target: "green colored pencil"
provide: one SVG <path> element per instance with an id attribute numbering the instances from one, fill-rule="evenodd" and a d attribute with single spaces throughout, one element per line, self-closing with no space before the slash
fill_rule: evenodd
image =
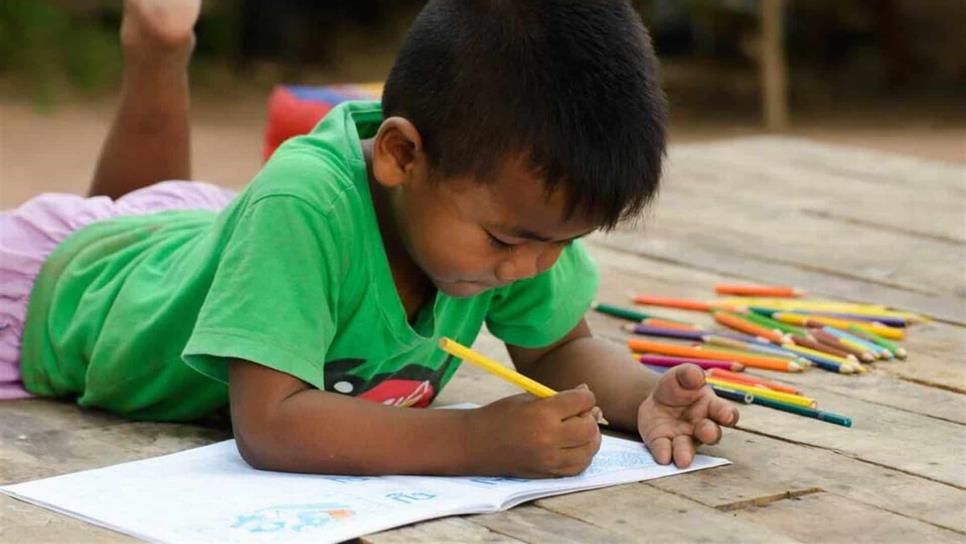
<path id="1" fill-rule="evenodd" d="M 907 353 L 905 349 L 891 341 L 865 329 L 853 325 L 848 326 L 850 332 L 858 336 L 876 344 L 888 350 L 896 357 L 903 359 L 907 358 Z"/>
<path id="2" fill-rule="evenodd" d="M 740 314 L 744 318 L 763 327 L 771 329 L 777 329 L 794 336 L 803 337 L 808 337 L 808 333 L 802 328 L 792 325 L 784 323 L 778 321 L 757 313 L 749 311 L 748 313 Z"/>
<path id="3" fill-rule="evenodd" d="M 608 315 L 637 322 L 640 322 L 646 319 L 656 319 L 692 326 L 698 329 L 697 325 L 687 322 L 654 315 L 623 307 L 607 304 L 595 302 L 592 306 L 595 311 Z"/>
<path id="4" fill-rule="evenodd" d="M 852 427 L 852 422 L 851 418 L 833 413 L 806 407 L 794 405 L 779 401 L 756 396 L 752 395 L 752 403 L 807 417 L 817 419 L 846 427 Z"/>

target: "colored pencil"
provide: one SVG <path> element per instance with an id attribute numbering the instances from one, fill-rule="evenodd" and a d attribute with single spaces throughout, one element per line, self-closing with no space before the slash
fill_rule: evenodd
<path id="1" fill-rule="evenodd" d="M 539 398 L 545 398 L 556 395 L 557 391 L 511 369 L 448 338 L 444 337 L 439 340 L 439 345 L 442 350 L 460 359 L 471 363 L 493 374 Z M 604 425 L 609 423 L 601 416 L 598 421 Z"/>
<path id="2" fill-rule="evenodd" d="M 904 359 L 907 357 L 907 353 L 905 349 L 890 341 L 870 331 L 861 328 L 853 325 L 848 327 L 848 330 L 853 333 L 889 350 L 896 357 L 900 359 Z"/>
<path id="3" fill-rule="evenodd" d="M 640 322 L 653 316 L 649 314 L 635 310 L 613 305 L 594 302 L 591 307 L 597 312 L 627 320 Z"/>
<path id="4" fill-rule="evenodd" d="M 867 314 L 836 312 L 828 312 L 804 309 L 798 310 L 771 308 L 766 308 L 755 306 L 749 306 L 748 310 L 761 315 L 770 316 L 775 313 L 785 312 L 843 319 L 870 323 L 874 322 L 878 322 L 888 326 L 899 327 L 907 327 L 911 322 L 911 320 L 903 317 L 891 317 L 887 315 L 875 314 Z"/>
<path id="5" fill-rule="evenodd" d="M 686 364 L 694 364 L 706 370 L 710 369 L 727 370 L 737 372 L 744 370 L 744 365 L 734 361 L 727 361 L 712 359 L 703 359 L 684 357 L 676 357 L 648 354 L 642 354 L 636 358 L 640 362 L 648 365 L 670 367 Z"/>
<path id="6" fill-rule="evenodd" d="M 632 309 L 613 305 L 595 302 L 591 307 L 597 312 L 612 316 L 642 323 L 654 326 L 662 326 L 668 328 L 687 328 L 691 329 L 700 328 L 696 325 L 691 323 L 659 317 Z"/>
<path id="7" fill-rule="evenodd" d="M 846 338 L 842 338 L 822 329 L 811 329 L 813 335 L 818 342 L 830 346 L 840 348 L 859 358 L 859 360 L 866 363 L 870 363 L 875 361 L 879 358 L 875 350 L 871 350 L 861 344 L 857 344 Z"/>
<path id="8" fill-rule="evenodd" d="M 730 295 L 760 297 L 799 297 L 805 293 L 801 290 L 793 287 L 745 284 L 738 284 L 718 283 L 714 287 L 715 292 L 720 295 Z"/>
<path id="9" fill-rule="evenodd" d="M 744 373 L 740 374 L 728 371 L 723 369 L 714 368 L 708 370 L 707 374 L 713 377 L 723 380 L 732 381 L 749 385 L 760 385 L 774 390 L 792 394 L 800 394 L 799 390 L 791 386 L 786 385 L 773 382 Z"/>
<path id="10" fill-rule="evenodd" d="M 795 352 L 810 360 L 816 366 L 824 370 L 845 374 L 851 374 L 859 371 L 856 369 L 861 367 L 858 363 L 806 348 L 789 343 L 783 346 L 787 350 Z"/>
<path id="11" fill-rule="evenodd" d="M 774 320 L 769 317 L 750 311 L 744 314 L 741 314 L 743 318 L 758 324 L 764 328 L 775 329 L 779 330 L 793 336 L 807 337 L 808 331 L 803 328 Z"/>
<path id="12" fill-rule="evenodd" d="M 709 311 L 712 307 L 711 303 L 684 299 L 676 299 L 665 297 L 660 297 L 644 295 L 635 295 L 632 300 L 637 304 L 644 305 L 657 306 L 705 312 Z"/>
<path id="13" fill-rule="evenodd" d="M 894 356 L 891 351 L 868 340 L 834 327 L 826 326 L 821 329 L 830 334 L 846 340 L 850 340 L 856 344 L 862 346 L 866 349 L 875 353 L 878 358 L 892 359 Z"/>
<path id="14" fill-rule="evenodd" d="M 752 349 L 762 347 L 756 344 L 749 344 L 749 348 L 740 348 L 715 344 L 702 344 L 696 343 L 690 345 L 700 350 L 712 350 L 716 352 L 750 355 L 756 355 L 763 356 L 775 359 L 781 359 L 797 363 L 804 368 L 808 367 L 811 363 L 806 359 L 799 355 L 788 352 L 775 353 L 766 350 Z"/>
<path id="15" fill-rule="evenodd" d="M 628 340 L 628 345 L 631 350 L 637 352 L 646 352 L 680 357 L 703 358 L 739 362 L 747 367 L 751 367 L 788 372 L 802 372 L 802 368 L 798 363 L 775 357 L 734 353 L 728 353 L 706 349 L 702 349 L 636 338 Z"/>
<path id="16" fill-rule="evenodd" d="M 720 386 L 712 385 L 708 385 L 717 396 L 725 399 L 746 404 L 750 404 L 753 400 L 753 396 L 746 392 L 737 391 L 735 390 Z"/>
<path id="17" fill-rule="evenodd" d="M 851 354 L 864 362 L 872 362 L 877 359 L 875 352 L 867 349 L 863 346 L 852 343 L 843 338 L 840 338 L 821 329 L 812 329 L 811 332 L 818 342 L 825 345 L 841 349 Z"/>
<path id="18" fill-rule="evenodd" d="M 802 396 L 767 389 L 757 385 L 749 385 L 726 381 L 711 377 L 706 377 L 706 382 L 713 385 L 716 385 L 739 391 L 744 391 L 750 393 L 755 396 L 777 400 L 798 406 L 809 407 L 815 407 L 817 404 L 814 399 Z"/>
<path id="19" fill-rule="evenodd" d="M 668 328 L 654 327 L 639 323 L 637 324 L 627 324 L 624 328 L 628 331 L 640 335 L 652 336 L 692 340 L 701 340 L 702 336 L 706 334 L 706 331 L 696 330 L 688 330 Z"/>
<path id="20" fill-rule="evenodd" d="M 799 406 L 759 396 L 752 393 L 752 403 L 807 417 L 816 419 L 848 427 L 852 427 L 852 420 L 848 417 L 829 412 L 807 407 Z"/>
<path id="21" fill-rule="evenodd" d="M 721 333 L 717 334 L 712 334 L 701 337 L 704 343 L 722 348 L 729 348 L 747 352 L 750 351 L 770 356 L 795 360 L 801 359 L 800 355 L 785 350 L 771 343 L 764 340 L 745 335 L 736 335 L 728 333 Z"/>
<path id="22" fill-rule="evenodd" d="M 868 331 L 888 339 L 899 340 L 903 338 L 905 333 L 903 329 L 872 323 L 853 321 L 827 317 L 815 316 L 808 314 L 801 314 L 783 312 L 773 314 L 772 318 L 782 322 L 800 326 L 804 326 L 821 327 L 827 325 L 845 329 L 854 326 L 864 331 Z"/>
<path id="23" fill-rule="evenodd" d="M 715 321 L 731 328 L 750 335 L 762 337 L 778 344 L 783 343 L 786 339 L 784 333 L 763 327 L 742 318 L 737 314 L 723 311 L 714 311 L 714 317 Z"/>
<path id="24" fill-rule="evenodd" d="M 892 310 L 885 306 L 868 304 L 846 303 L 834 301 L 769 298 L 751 298 L 733 297 L 728 299 L 721 300 L 714 303 L 726 306 L 734 306 L 772 308 L 782 311 L 790 311 L 804 313 L 814 311 L 819 312 L 850 313 L 868 316 L 887 317 L 893 317 L 900 318 L 912 323 L 928 321 L 927 317 L 911 312 Z"/>
<path id="25" fill-rule="evenodd" d="M 680 329 L 685 330 L 702 330 L 698 325 L 689 323 L 670 321 L 663 318 L 655 318 L 651 317 L 640 321 L 641 324 L 655 327 Z"/>
<path id="26" fill-rule="evenodd" d="M 792 337 L 791 340 L 796 345 L 832 355 L 848 360 L 854 359 L 857 360 L 854 355 L 840 348 L 823 344 L 813 340 L 799 337 Z"/>

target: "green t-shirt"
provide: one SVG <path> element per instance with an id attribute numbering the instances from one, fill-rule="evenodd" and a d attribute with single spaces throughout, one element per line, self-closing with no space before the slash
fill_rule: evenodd
<path id="1" fill-rule="evenodd" d="M 459 362 L 436 348 L 441 335 L 471 345 L 484 323 L 498 337 L 511 344 L 535 348 L 553 343 L 574 327 L 588 307 L 598 284 L 596 268 L 579 243 L 569 246 L 551 269 L 536 277 L 466 299 L 438 294 L 410 324 L 394 285 L 370 196 L 360 139 L 373 136 L 383 118 L 378 102 L 353 102 L 334 108 L 311 134 L 288 140 L 247 187 L 221 214 L 199 211 L 173 211 L 101 221 L 77 231 L 49 256 L 34 287 L 23 338 L 23 379 L 29 391 L 48 396 L 76 395 L 79 405 L 100 407 L 141 419 L 178 420 L 199 418 L 227 404 L 227 362 L 231 357 L 249 360 L 292 375 L 317 388 L 400 406 L 426 406 L 452 376 Z"/>

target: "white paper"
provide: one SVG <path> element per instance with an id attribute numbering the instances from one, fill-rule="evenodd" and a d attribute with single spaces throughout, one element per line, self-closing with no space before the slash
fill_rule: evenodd
<path id="1" fill-rule="evenodd" d="M 167 542 L 297 543 L 337 542 L 423 520 L 450 515 L 499 511 L 536 498 L 662 477 L 728 464 L 726 459 L 697 455 L 688 469 L 657 465 L 642 443 L 604 435 L 601 448 L 586 471 L 574 477 L 532 480 L 511 478 L 402 476 L 363 477 L 282 473 L 254 470 L 241 458 L 233 440 L 168 455 L 24 483 L 0 487 L 1 493 L 148 541 Z M 475 405 L 456 405 L 449 408 L 469 408 Z"/>

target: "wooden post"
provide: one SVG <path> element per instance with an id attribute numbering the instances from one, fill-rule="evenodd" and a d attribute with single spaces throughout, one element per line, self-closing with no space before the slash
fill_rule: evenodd
<path id="1" fill-rule="evenodd" d="M 761 47 L 759 61 L 762 82 L 761 86 L 762 104 L 765 125 L 768 130 L 782 130 L 788 126 L 788 109 L 787 82 L 782 15 L 784 0 L 759 0 L 760 9 Z"/>

